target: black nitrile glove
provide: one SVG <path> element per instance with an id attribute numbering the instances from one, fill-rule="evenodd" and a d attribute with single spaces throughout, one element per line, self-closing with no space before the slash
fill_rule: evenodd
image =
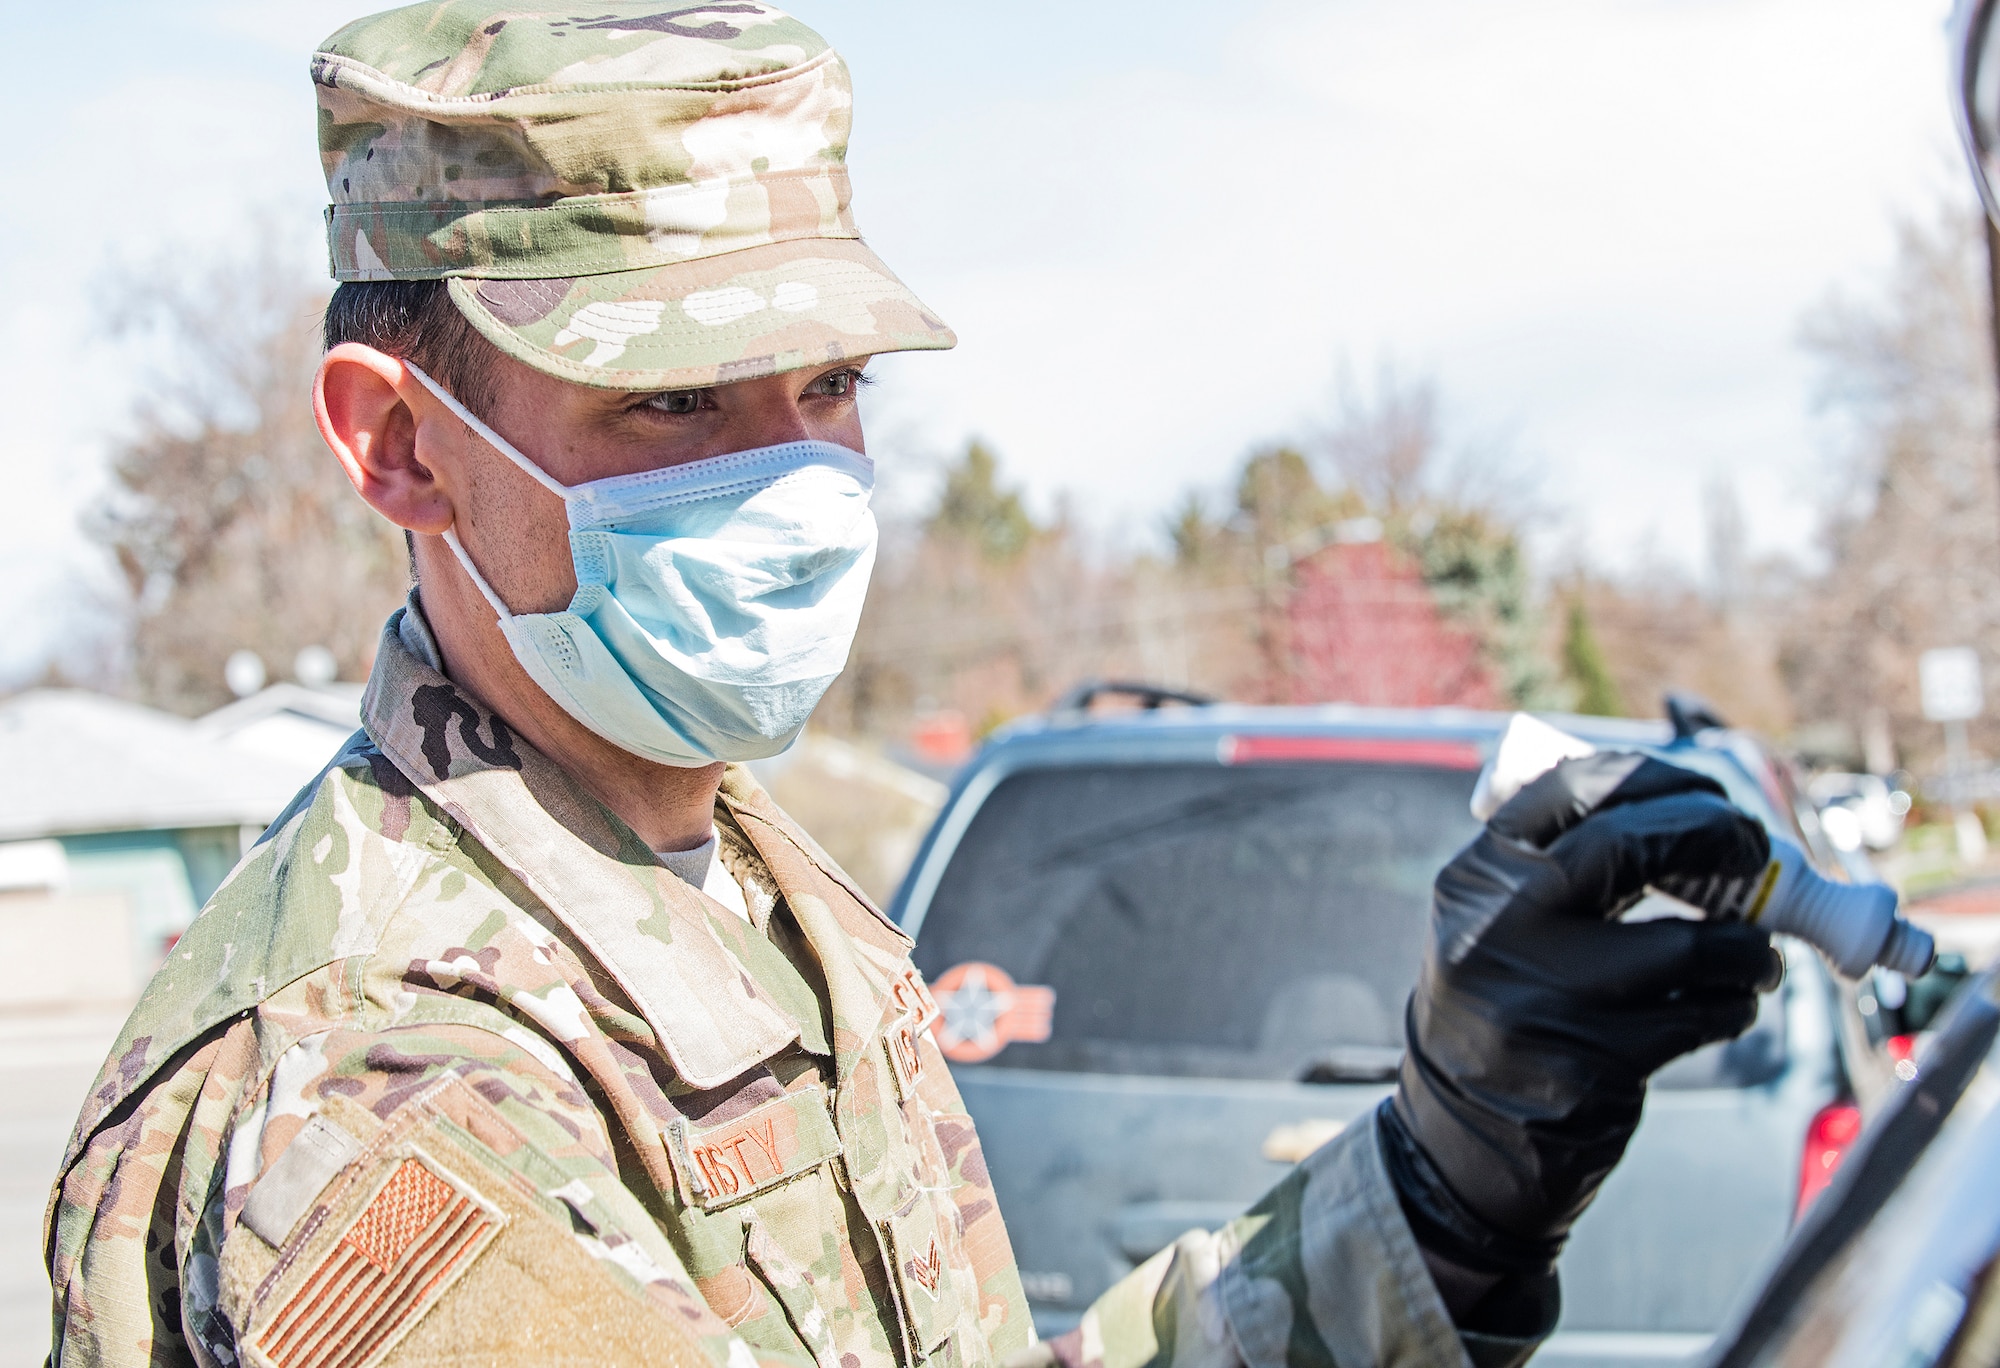
<path id="1" fill-rule="evenodd" d="M 1612 919 L 1650 882 L 1669 874 L 1752 874 L 1769 859 L 1766 834 L 1714 782 L 1679 767 L 1630 753 L 1602 753 L 1565 762 L 1510 800 L 1437 878 L 1431 941 L 1407 1015 L 1408 1047 L 1396 1094 L 1379 1115 L 1385 1160 L 1416 1238 L 1427 1254 L 1473 1274 L 1515 1280 L 1546 1276 L 1572 1225 L 1622 1154 L 1640 1118 L 1648 1076 L 1678 1055 L 1743 1032 L 1755 1018 L 1757 993 L 1777 983 L 1782 963 L 1764 931 L 1742 923 L 1663 919 L 1627 924 Z"/>

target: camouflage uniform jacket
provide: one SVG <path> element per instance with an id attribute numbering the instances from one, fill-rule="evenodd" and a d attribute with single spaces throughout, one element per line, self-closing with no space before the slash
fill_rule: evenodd
<path id="1" fill-rule="evenodd" d="M 391 619 L 364 703 L 364 728 L 252 851 L 181 940 L 143 997 L 85 1105 L 48 1209 L 56 1364 L 351 1365 L 457 1362 L 650 1362 L 682 1368 L 981 1366 L 1014 1357 L 1123 1365 L 1462 1364 L 1467 1361 L 1398 1212 L 1366 1126 L 1327 1147 L 1222 1233 L 1192 1233 L 1112 1289 L 1065 1340 L 1038 1348 L 974 1129 L 927 1028 L 936 1008 L 907 957 L 909 943 L 738 767 L 728 771 L 716 809 L 725 862 L 746 890 L 750 923 L 680 881 L 622 824 L 439 672 L 428 632 L 414 607 Z"/>

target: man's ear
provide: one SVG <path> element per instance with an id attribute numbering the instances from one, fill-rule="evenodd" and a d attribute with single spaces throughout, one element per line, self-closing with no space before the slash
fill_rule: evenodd
<path id="1" fill-rule="evenodd" d="M 364 501 L 397 526 L 420 534 L 439 535 L 453 525 L 453 507 L 432 472 L 417 456 L 418 419 L 407 398 L 416 387 L 401 359 L 364 345 L 350 342 L 337 345 L 324 356 L 315 378 L 313 400 L 319 430 Z"/>

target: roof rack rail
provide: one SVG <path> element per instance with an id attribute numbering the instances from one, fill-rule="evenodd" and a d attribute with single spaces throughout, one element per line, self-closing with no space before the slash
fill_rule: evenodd
<path id="1" fill-rule="evenodd" d="M 1728 725 L 1707 701 L 1692 693 L 1670 690 L 1664 697 L 1665 710 L 1673 731 L 1675 743 L 1691 742 L 1701 731 L 1726 728 Z"/>
<path id="2" fill-rule="evenodd" d="M 1154 711 L 1169 703 L 1200 707 L 1214 705 L 1218 699 L 1200 693 L 1137 682 L 1093 679 L 1081 682 L 1073 687 L 1052 705 L 1050 713 L 1085 712 L 1101 697 L 1118 696 L 1135 698 L 1144 711 Z"/>

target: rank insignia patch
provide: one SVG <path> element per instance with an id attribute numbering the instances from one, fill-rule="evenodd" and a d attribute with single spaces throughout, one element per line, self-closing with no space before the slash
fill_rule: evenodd
<path id="1" fill-rule="evenodd" d="M 925 1254 L 906 1260 L 905 1272 L 930 1294 L 935 1297 L 942 1272 L 942 1260 L 936 1239 L 932 1238 Z"/>
<path id="2" fill-rule="evenodd" d="M 417 1157 L 402 1159 L 344 1233 L 276 1313 L 252 1336 L 255 1357 L 278 1368 L 365 1368 L 427 1310 L 499 1230 L 499 1213 Z"/>

